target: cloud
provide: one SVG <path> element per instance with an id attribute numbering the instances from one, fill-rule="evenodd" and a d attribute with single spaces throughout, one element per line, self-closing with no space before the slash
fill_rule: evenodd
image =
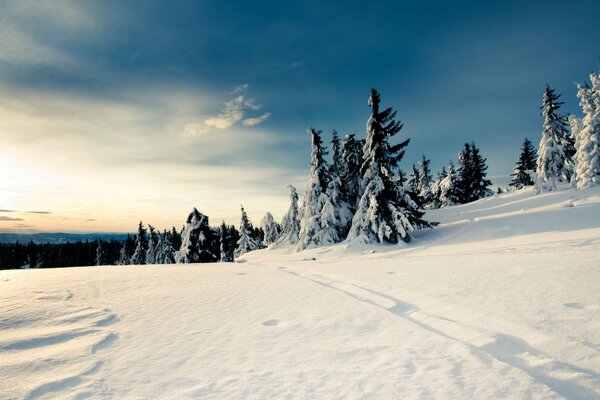
<path id="1" fill-rule="evenodd" d="M 89 222 L 90 221 L 97 221 L 97 219 L 93 218 L 88 218 L 86 219 L 84 220 Z"/>
<path id="2" fill-rule="evenodd" d="M 9 213 L 16 212 L 15 210 L 4 209 L 0 209 L 0 213 L 1 212 Z"/>
<path id="3" fill-rule="evenodd" d="M 251 118 L 246 119 L 242 121 L 242 125 L 249 127 L 255 126 L 263 122 L 269 118 L 271 114 L 271 113 L 268 112 L 259 117 Z"/>
<path id="4" fill-rule="evenodd" d="M 261 116 L 248 118 L 244 119 L 244 116 L 249 110 L 256 111 L 262 108 L 254 99 L 246 97 L 246 92 L 251 86 L 247 83 L 235 87 L 231 94 L 235 97 L 225 102 L 222 110 L 220 114 L 206 118 L 202 123 L 188 123 L 184 125 L 183 132 L 184 136 L 199 136 L 213 129 L 224 130 L 228 129 L 241 122 L 242 126 L 250 127 L 255 126 L 263 122 L 270 117 L 270 113 L 266 113 Z"/>
<path id="5" fill-rule="evenodd" d="M 21 211 L 6 209 L 0 209 L 0 213 L 18 213 L 37 214 L 52 214 L 52 212 L 48 211 Z"/>
<path id="6" fill-rule="evenodd" d="M 4 216 L 0 216 L 0 221 L 25 221 L 21 218 L 16 218 Z"/>

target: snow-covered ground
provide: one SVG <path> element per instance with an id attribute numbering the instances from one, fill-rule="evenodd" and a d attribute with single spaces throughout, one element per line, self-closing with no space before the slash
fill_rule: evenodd
<path id="1" fill-rule="evenodd" d="M 437 229 L 419 232 L 414 242 L 397 246 L 336 246 L 295 253 L 288 249 L 258 251 L 233 264 L 108 267 L 0 272 L 0 399 L 39 398 L 179 399 L 184 398 L 236 399 L 500 399 L 600 399 L 600 189 L 537 194 L 527 191 L 505 194 L 471 204 L 428 212 L 428 218 L 442 222 Z"/>

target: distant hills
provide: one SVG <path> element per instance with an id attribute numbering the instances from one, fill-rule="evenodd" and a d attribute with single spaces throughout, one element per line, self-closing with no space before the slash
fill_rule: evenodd
<path id="1" fill-rule="evenodd" d="M 12 243 L 16 242 L 27 243 L 31 241 L 38 243 L 48 243 L 55 244 L 80 241 L 91 241 L 99 239 L 106 240 L 125 240 L 129 234 L 125 233 L 62 233 L 34 233 L 30 234 L 16 233 L 0 233 L 0 243 Z"/>

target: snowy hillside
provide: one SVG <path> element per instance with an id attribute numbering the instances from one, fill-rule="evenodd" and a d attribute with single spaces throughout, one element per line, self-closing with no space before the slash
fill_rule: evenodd
<path id="1" fill-rule="evenodd" d="M 580 191 L 568 190 L 538 195 L 525 191 L 501 195 L 468 204 L 429 212 L 426 218 L 442 222 L 438 228 L 417 233 L 415 242 L 393 246 L 331 246 L 296 253 L 291 249 L 263 250 L 245 254 L 240 263 L 78 268 L 0 272 L 0 398 L 122 399 L 187 398 L 234 399 L 499 399 L 600 399 L 600 188 Z"/>

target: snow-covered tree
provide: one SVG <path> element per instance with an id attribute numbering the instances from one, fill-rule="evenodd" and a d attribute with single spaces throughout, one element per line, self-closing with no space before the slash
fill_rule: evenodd
<path id="1" fill-rule="evenodd" d="M 279 237 L 279 233 L 277 225 L 271 213 L 267 212 L 262 220 L 262 228 L 264 232 L 264 238 L 263 242 L 265 246 L 269 245 L 276 242 Z"/>
<path id="2" fill-rule="evenodd" d="M 310 128 L 308 132 L 311 137 L 311 158 L 309 178 L 306 191 L 302 216 L 300 223 L 300 228 L 299 241 L 296 250 L 300 251 L 312 245 L 321 245 L 319 232 L 321 229 L 321 212 L 327 199 L 326 192 L 329 179 L 328 169 L 324 157 L 327 153 L 322 144 L 321 131 Z"/>
<path id="3" fill-rule="evenodd" d="M 290 244 L 294 245 L 298 243 L 300 229 L 298 205 L 298 195 L 295 187 L 291 185 L 287 185 L 290 191 L 290 206 L 282 221 L 281 233 L 279 238 L 276 243 L 278 245 L 283 245 Z"/>
<path id="4" fill-rule="evenodd" d="M 342 170 L 339 175 L 342 183 L 342 197 L 344 201 L 346 201 L 351 209 L 355 210 L 357 206 L 361 191 L 360 186 L 362 178 L 361 176 L 360 169 L 362 162 L 362 148 L 364 144 L 364 140 L 357 140 L 354 134 L 349 134 L 344 137 L 342 145 L 342 155 L 343 161 L 342 166 Z"/>
<path id="5" fill-rule="evenodd" d="M 395 121 L 396 113 L 390 107 L 380 112 L 380 94 L 373 88 L 368 103 L 373 115 L 367 120 L 367 136 L 363 151 L 363 163 L 361 169 L 363 179 L 361 185 L 363 189 L 348 237 L 350 240 L 364 242 L 383 242 L 396 243 L 401 240 L 406 241 L 410 240 L 410 232 L 418 228 L 432 226 L 422 218 L 423 214 L 415 200 L 417 195 L 408 189 L 398 185 L 398 177 L 397 173 L 398 165 L 404 154 L 405 148 L 409 143 L 408 139 L 396 145 L 391 145 L 388 141 L 402 129 L 402 123 Z"/>
<path id="6" fill-rule="evenodd" d="M 574 153 L 574 149 L 569 137 L 569 131 L 567 127 L 567 118 L 557 112 L 563 103 L 557 101 L 561 96 L 554 93 L 554 90 L 547 86 L 543 96 L 542 113 L 544 120 L 542 136 L 539 144 L 536 173 L 537 177 L 536 186 L 538 191 L 551 191 L 556 189 L 556 183 L 563 181 L 569 181 L 572 174 L 572 161 L 570 155 Z"/>
<path id="7" fill-rule="evenodd" d="M 194 208 L 187 218 L 181 237 L 182 242 L 180 248 L 175 255 L 175 263 L 190 263 L 213 262 L 217 260 L 216 256 L 212 251 L 211 247 L 212 235 L 212 231 L 209 226 L 208 217 Z"/>
<path id="8" fill-rule="evenodd" d="M 419 171 L 417 167 L 413 163 L 412 167 L 407 184 L 411 191 L 418 194 L 419 192 L 419 188 L 420 184 L 419 179 Z"/>
<path id="9" fill-rule="evenodd" d="M 572 129 L 574 130 L 577 151 L 576 156 L 576 162 L 574 182 L 577 188 L 581 189 L 588 187 L 595 186 L 600 184 L 600 74 L 593 73 L 589 76 L 593 87 L 586 85 L 578 85 L 578 95 L 584 115 L 583 119 L 577 123 L 577 119 L 571 122 Z"/>
<path id="10" fill-rule="evenodd" d="M 439 184 L 438 195 L 440 207 L 445 207 L 456 204 L 460 202 L 460 194 L 458 184 L 459 180 L 459 176 L 454 164 L 451 161 L 448 166 L 446 176 L 441 180 Z"/>
<path id="11" fill-rule="evenodd" d="M 419 197 L 422 201 L 422 205 L 427 205 L 431 203 L 432 199 L 431 188 L 431 184 L 432 178 L 430 168 L 430 160 L 423 155 L 421 160 L 419 162 L 417 189 L 416 192 Z"/>
<path id="12" fill-rule="evenodd" d="M 525 138 L 517 164 L 512 175 L 512 179 L 509 185 L 517 189 L 520 189 L 524 187 L 534 185 L 535 181 L 535 176 L 537 154 L 531 142 L 526 138 Z"/>
<path id="13" fill-rule="evenodd" d="M 138 227 L 138 231 L 136 235 L 135 242 L 135 249 L 133 254 L 130 260 L 130 264 L 135 265 L 140 265 L 145 263 L 146 253 L 148 246 L 148 242 L 146 236 L 146 230 L 143 225 L 141 220 Z"/>
<path id="14" fill-rule="evenodd" d="M 105 265 L 106 263 L 106 254 L 102 246 L 102 244 L 100 240 L 98 238 L 97 242 L 96 251 L 95 264 L 96 266 Z"/>
<path id="15" fill-rule="evenodd" d="M 158 239 L 157 235 L 153 226 L 149 224 L 148 227 L 149 232 L 148 243 L 148 247 L 146 253 L 146 257 L 145 264 L 155 264 L 156 262 L 157 245 Z"/>
<path id="16" fill-rule="evenodd" d="M 175 260 L 174 258 L 175 254 L 175 250 L 172 245 L 170 238 L 169 232 L 164 229 L 163 233 L 158 235 L 157 249 L 156 258 L 156 263 L 161 264 L 173 264 Z"/>
<path id="17" fill-rule="evenodd" d="M 246 253 L 256 250 L 260 248 L 260 246 L 252 236 L 250 229 L 250 224 L 246 213 L 242 205 L 241 210 L 241 218 L 240 227 L 239 231 L 240 237 L 237 243 L 237 247 L 234 253 L 234 257 L 237 258 Z"/>
<path id="18" fill-rule="evenodd" d="M 331 163 L 329 167 L 329 176 L 342 176 L 345 168 L 342 149 L 341 144 L 337 131 L 334 130 L 332 133 L 331 146 Z"/>
<path id="19" fill-rule="evenodd" d="M 332 176 L 327 188 L 324 205 L 321 210 L 320 221 L 320 228 L 316 242 L 320 244 L 328 244 L 337 243 L 345 239 L 347 235 L 353 215 L 351 210 L 349 204 L 342 199 L 341 180 L 338 176 Z"/>
<path id="20" fill-rule="evenodd" d="M 119 254 L 119 258 L 117 262 L 118 265 L 128 265 L 130 261 L 130 258 L 127 253 L 127 248 L 126 241 L 124 241 Z"/>
<path id="21" fill-rule="evenodd" d="M 478 149 L 474 143 L 465 143 L 464 147 L 459 156 L 459 160 L 457 188 L 458 199 L 460 203 L 467 203 L 492 195 L 492 191 L 489 188 L 492 182 L 486 179 L 487 171 L 486 159 L 482 157 Z"/>

